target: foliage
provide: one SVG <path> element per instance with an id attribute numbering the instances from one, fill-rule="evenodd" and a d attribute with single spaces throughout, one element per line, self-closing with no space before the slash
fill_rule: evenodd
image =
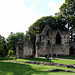
<path id="1" fill-rule="evenodd" d="M 5 54 L 5 50 L 3 45 L 5 42 L 4 36 L 3 38 L 0 34 L 0 56 L 4 56 Z"/>
<path id="2" fill-rule="evenodd" d="M 10 34 L 8 38 L 7 39 L 7 45 L 8 51 L 10 49 L 14 51 L 15 53 L 16 51 L 16 42 L 24 40 L 23 39 L 24 33 L 17 32 L 16 34 Z"/>
<path id="3" fill-rule="evenodd" d="M 75 0 L 65 0 L 65 2 L 60 8 L 60 12 L 56 14 L 59 16 L 63 18 L 63 20 L 65 20 L 67 24 L 66 24 L 68 27 L 68 31 L 71 27 L 71 31 L 72 30 L 70 34 L 71 34 L 70 37 L 70 41 L 71 41 L 75 40 L 73 38 L 73 34 L 74 34 L 72 29 L 74 29 L 75 27 Z"/>
<path id="4" fill-rule="evenodd" d="M 65 0 L 65 2 L 60 8 L 60 12 L 57 14 L 60 16 L 67 22 L 68 26 L 69 29 L 70 25 L 73 29 L 75 26 L 75 0 Z"/>
<path id="5" fill-rule="evenodd" d="M 47 17 L 43 17 L 39 19 L 29 27 L 29 29 L 26 34 L 26 36 L 29 36 L 29 38 L 31 41 L 33 45 L 33 49 L 35 50 L 35 44 L 36 34 L 37 34 L 41 33 L 43 29 L 44 29 L 46 25 L 48 25 L 52 28 L 50 29 L 56 30 L 57 29 L 66 30 L 65 24 L 67 23 L 60 17 L 46 16 Z"/>
<path id="6" fill-rule="evenodd" d="M 9 50 L 8 52 L 8 56 L 13 56 L 15 54 L 13 50 Z"/>

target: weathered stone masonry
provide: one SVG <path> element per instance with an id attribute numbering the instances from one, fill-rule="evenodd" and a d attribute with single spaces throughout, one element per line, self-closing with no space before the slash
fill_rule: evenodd
<path id="1" fill-rule="evenodd" d="M 74 55 L 75 57 L 75 41 L 73 42 L 69 42 L 70 35 L 70 31 L 64 31 L 57 29 L 58 30 L 53 30 L 48 26 L 50 25 L 45 25 L 47 26 L 43 29 L 42 33 L 38 34 L 36 34 L 36 41 L 35 45 L 36 49 L 36 57 L 39 56 L 45 56 L 46 53 L 52 54 L 67 55 Z M 16 58 L 24 58 L 31 57 L 33 53 L 32 43 L 30 41 L 28 36 L 23 40 L 25 41 L 18 42 L 16 46 Z M 74 32 L 75 34 L 75 29 Z"/>
<path id="2" fill-rule="evenodd" d="M 43 30 L 41 34 L 37 34 L 36 37 L 36 45 L 37 55 L 40 56 L 45 56 L 46 53 L 53 54 L 67 55 L 69 55 L 69 47 L 70 43 L 69 42 L 70 32 L 68 31 L 62 31 L 58 29 L 57 30 L 53 30 L 47 25 Z M 73 44 L 74 44 L 74 43 L 73 42 Z"/>
<path id="3" fill-rule="evenodd" d="M 25 41 L 19 42 L 17 43 L 16 48 L 16 58 L 25 58 L 33 56 L 32 55 L 32 44 L 28 38 L 27 36 L 24 40 Z"/>

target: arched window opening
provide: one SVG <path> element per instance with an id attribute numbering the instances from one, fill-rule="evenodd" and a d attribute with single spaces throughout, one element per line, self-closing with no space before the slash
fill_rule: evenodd
<path id="1" fill-rule="evenodd" d="M 47 45 L 50 45 L 50 40 L 47 40 Z"/>
<path id="2" fill-rule="evenodd" d="M 75 34 L 73 37 L 75 43 Z"/>
<path id="3" fill-rule="evenodd" d="M 39 35 L 39 40 L 41 43 L 41 35 Z"/>
<path id="4" fill-rule="evenodd" d="M 74 37 L 74 41 L 75 43 L 75 39 Z"/>
<path id="5" fill-rule="evenodd" d="M 61 44 L 61 37 L 59 33 L 59 31 L 56 36 L 56 44 Z"/>
<path id="6" fill-rule="evenodd" d="M 49 38 L 49 31 L 48 29 L 46 34 Z"/>
<path id="7" fill-rule="evenodd" d="M 71 46 L 69 52 L 70 55 L 74 55 L 75 53 L 74 52 L 74 48 L 75 47 Z"/>

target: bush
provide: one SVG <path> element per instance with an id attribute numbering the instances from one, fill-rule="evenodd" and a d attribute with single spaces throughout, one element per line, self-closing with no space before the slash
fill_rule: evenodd
<path id="1" fill-rule="evenodd" d="M 9 50 L 8 52 L 8 56 L 13 56 L 15 54 L 13 50 Z"/>
<path id="2" fill-rule="evenodd" d="M 0 55 L 1 57 L 5 56 L 5 51 L 2 44 L 0 44 Z"/>

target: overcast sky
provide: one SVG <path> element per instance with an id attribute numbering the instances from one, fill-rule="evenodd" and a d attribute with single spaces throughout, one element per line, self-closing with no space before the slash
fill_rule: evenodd
<path id="1" fill-rule="evenodd" d="M 10 34 L 12 32 L 14 33 L 19 32 L 23 32 L 25 33 L 28 29 L 29 26 L 33 24 L 36 20 L 44 16 L 54 15 L 55 13 L 59 11 L 59 7 L 66 1 L 64 0 L 0 0 L 0 35 L 4 36 L 6 39 Z"/>

